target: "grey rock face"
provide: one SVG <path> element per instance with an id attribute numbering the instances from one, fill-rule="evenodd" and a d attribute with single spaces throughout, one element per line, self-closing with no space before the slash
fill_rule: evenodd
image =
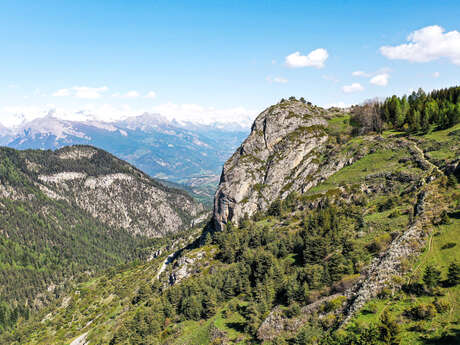
<path id="1" fill-rule="evenodd" d="M 205 256 L 205 252 L 200 251 L 192 255 L 180 257 L 175 264 L 172 272 L 169 277 L 169 284 L 174 285 L 179 283 L 183 280 L 187 278 L 192 275 L 197 268 L 197 262 L 201 260 Z"/>
<path id="2" fill-rule="evenodd" d="M 151 237 L 160 237 L 168 233 L 173 233 L 191 226 L 194 218 L 200 217 L 204 207 L 184 192 L 164 186 L 130 165 L 103 151 L 89 146 L 73 146 L 53 152 L 47 151 L 40 153 L 42 157 L 35 162 L 27 161 L 27 169 L 36 186 L 47 196 L 52 199 L 66 201 L 71 205 L 76 205 L 86 211 L 93 217 L 115 228 L 122 228 L 133 234 Z M 0 185 L 0 196 L 18 199 L 28 198 L 15 192 L 14 188 Z M 25 151 L 22 155 L 28 155 Z"/>
<path id="3" fill-rule="evenodd" d="M 278 198 L 284 198 L 291 192 L 305 192 L 313 186 L 321 179 L 325 178 L 345 165 L 346 161 L 337 161 L 326 169 L 322 169 L 318 159 L 320 152 L 324 147 L 328 137 L 325 130 L 327 123 L 324 109 L 305 104 L 299 101 L 285 101 L 269 108 L 262 112 L 256 119 L 248 137 L 230 159 L 225 163 L 214 201 L 213 225 L 216 230 L 222 230 L 225 224 L 230 221 L 235 225 L 246 215 L 250 216 L 259 210 L 266 210 L 271 203 Z"/>

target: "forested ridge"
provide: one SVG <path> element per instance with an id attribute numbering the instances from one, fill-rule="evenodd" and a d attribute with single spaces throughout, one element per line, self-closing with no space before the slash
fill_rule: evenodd
<path id="1" fill-rule="evenodd" d="M 0 148 L 0 331 L 12 327 L 19 318 L 28 318 L 31 313 L 36 311 L 60 296 L 75 282 L 87 279 L 93 274 L 107 268 L 143 258 L 149 253 L 144 250 L 160 240 L 150 240 L 142 236 L 133 236 L 124 229 L 108 226 L 68 200 L 50 198 L 38 186 L 39 174 L 50 174 L 69 171 L 76 171 L 95 176 L 113 173 L 142 174 L 134 168 L 103 151 L 89 147 L 81 146 L 80 148 L 93 150 L 94 154 L 90 158 L 61 160 L 58 155 L 72 152 L 73 148 L 64 148 L 55 152 L 35 150 L 18 151 L 10 148 Z M 152 180 L 147 180 L 160 189 L 170 192 L 184 192 L 168 188 Z"/>

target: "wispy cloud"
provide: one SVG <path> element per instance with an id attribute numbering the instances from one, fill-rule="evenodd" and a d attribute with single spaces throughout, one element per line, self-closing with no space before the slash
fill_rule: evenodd
<path id="1" fill-rule="evenodd" d="M 352 93 L 359 92 L 364 90 L 364 87 L 359 83 L 353 83 L 349 85 L 344 85 L 342 88 L 343 92 L 346 93 Z"/>
<path id="2" fill-rule="evenodd" d="M 132 90 L 125 93 L 120 93 L 118 92 L 113 94 L 112 97 L 126 99 L 134 99 L 139 97 L 140 96 L 139 92 L 135 90 Z"/>
<path id="3" fill-rule="evenodd" d="M 339 79 L 332 75 L 322 75 L 322 78 L 325 80 L 330 81 L 336 83 L 340 81 Z"/>
<path id="4" fill-rule="evenodd" d="M 68 97 L 70 96 L 82 99 L 97 99 L 101 97 L 103 93 L 109 89 L 105 86 L 101 87 L 75 86 L 71 88 L 66 88 L 60 89 L 53 93 L 52 96 L 59 97 Z"/>
<path id="5" fill-rule="evenodd" d="M 364 71 L 359 70 L 357 71 L 352 72 L 352 76 L 359 77 L 370 77 L 372 74 L 364 72 Z"/>
<path id="6" fill-rule="evenodd" d="M 270 83 L 278 83 L 283 84 L 288 83 L 288 79 L 281 77 L 273 77 L 273 78 L 269 76 L 265 79 Z"/>
<path id="7" fill-rule="evenodd" d="M 156 96 L 156 92 L 153 91 L 149 91 L 145 96 L 145 98 L 153 99 L 156 98 L 157 94 Z"/>

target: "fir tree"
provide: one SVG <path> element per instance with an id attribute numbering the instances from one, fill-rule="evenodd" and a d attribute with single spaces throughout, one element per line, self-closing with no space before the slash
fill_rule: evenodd
<path id="1" fill-rule="evenodd" d="M 460 283 L 460 267 L 457 263 L 453 262 L 449 265 L 447 276 L 447 282 L 449 286 L 455 286 Z"/>

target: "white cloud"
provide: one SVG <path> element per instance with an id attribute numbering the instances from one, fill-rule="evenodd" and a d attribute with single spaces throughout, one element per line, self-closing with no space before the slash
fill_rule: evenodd
<path id="1" fill-rule="evenodd" d="M 445 33 L 445 29 L 437 25 L 433 25 L 422 28 L 411 33 L 407 38 L 408 43 L 395 46 L 382 46 L 379 51 L 386 57 L 390 59 L 396 59 L 407 60 L 413 62 L 427 62 L 442 58 L 446 58 L 455 64 L 460 65 L 460 32 L 455 30 Z"/>
<path id="2" fill-rule="evenodd" d="M 267 79 L 266 80 L 270 83 L 279 83 L 284 84 L 288 82 L 288 79 L 281 77 L 275 77 L 273 78 L 269 76 L 265 78 Z"/>
<path id="3" fill-rule="evenodd" d="M 277 77 L 273 78 L 273 81 L 276 83 L 287 83 L 288 81 L 288 80 L 282 77 Z"/>
<path id="4" fill-rule="evenodd" d="M 107 91 L 108 87 L 105 86 L 101 87 L 75 86 L 71 88 L 66 88 L 58 90 L 51 95 L 57 97 L 71 96 L 82 99 L 97 99 L 101 97 L 103 93 Z"/>
<path id="5" fill-rule="evenodd" d="M 145 98 L 153 99 L 156 98 L 156 92 L 152 91 L 149 91 L 145 96 Z"/>
<path id="6" fill-rule="evenodd" d="M 70 95 L 71 93 L 69 89 L 61 89 L 59 90 L 58 90 L 52 94 L 52 96 L 57 97 L 71 96 Z"/>
<path id="7" fill-rule="evenodd" d="M 334 107 L 343 108 L 347 108 L 351 106 L 351 105 L 342 101 L 339 101 L 339 102 L 327 104 L 323 107 L 327 109 L 328 108 Z"/>
<path id="8" fill-rule="evenodd" d="M 125 99 L 131 99 L 138 98 L 140 95 L 137 91 L 133 90 L 127 92 L 122 94 L 118 92 L 113 94 L 112 97 L 120 98 Z"/>
<path id="9" fill-rule="evenodd" d="M 220 108 L 210 107 L 194 104 L 181 104 L 168 103 L 152 107 L 133 107 L 127 104 L 120 105 L 104 104 L 88 104 L 79 106 L 76 108 L 57 107 L 53 104 L 49 104 L 40 106 L 6 106 L 0 107 L 0 123 L 9 128 L 15 127 L 19 125 L 24 121 L 29 121 L 38 118 L 43 117 L 52 112 L 55 117 L 66 120 L 81 121 L 89 120 L 96 121 L 112 122 L 124 119 L 128 117 L 140 115 L 146 112 L 153 113 L 158 113 L 164 116 L 170 120 L 174 119 L 181 122 L 191 122 L 204 124 L 219 123 L 237 123 L 243 126 L 249 127 L 260 110 L 248 109 L 244 107 Z"/>
<path id="10" fill-rule="evenodd" d="M 322 48 L 319 48 L 312 51 L 307 55 L 301 55 L 298 51 L 289 55 L 285 58 L 285 62 L 287 66 L 293 68 L 308 67 L 323 68 L 324 64 L 328 57 L 328 53 L 326 49 Z"/>
<path id="11" fill-rule="evenodd" d="M 373 77 L 370 79 L 370 83 L 379 86 L 384 86 L 388 85 L 389 77 L 390 77 L 388 73 L 381 73 L 383 74 L 378 74 Z"/>
<path id="12" fill-rule="evenodd" d="M 107 91 L 108 87 L 105 86 L 101 87 L 95 87 L 97 88 L 92 87 L 80 86 L 77 86 L 72 88 L 75 92 L 74 94 L 76 98 L 87 99 L 97 99 L 101 97 L 103 93 Z"/>
<path id="13" fill-rule="evenodd" d="M 128 91 L 125 95 L 124 93 L 124 98 L 135 98 L 139 97 L 139 93 L 137 91 L 133 90 L 132 91 Z"/>
<path id="14" fill-rule="evenodd" d="M 357 71 L 352 72 L 352 76 L 359 77 L 369 77 L 372 75 L 369 73 L 367 73 L 363 71 L 359 70 Z"/>
<path id="15" fill-rule="evenodd" d="M 438 78 L 440 75 L 440 73 L 438 72 L 434 72 L 433 75 L 434 78 Z"/>
<path id="16" fill-rule="evenodd" d="M 242 107 L 225 108 L 217 109 L 213 107 L 207 107 L 195 104 L 177 104 L 169 102 L 169 103 L 156 106 L 151 109 L 155 112 L 157 112 L 171 120 L 172 119 L 183 122 L 188 121 L 206 124 L 218 122 L 223 123 L 232 123 L 236 122 L 244 126 L 250 126 L 259 111 Z"/>
<path id="17" fill-rule="evenodd" d="M 350 85 L 346 85 L 342 87 L 343 92 L 347 93 L 351 93 L 363 91 L 364 90 L 363 86 L 359 83 L 353 83 Z"/>

